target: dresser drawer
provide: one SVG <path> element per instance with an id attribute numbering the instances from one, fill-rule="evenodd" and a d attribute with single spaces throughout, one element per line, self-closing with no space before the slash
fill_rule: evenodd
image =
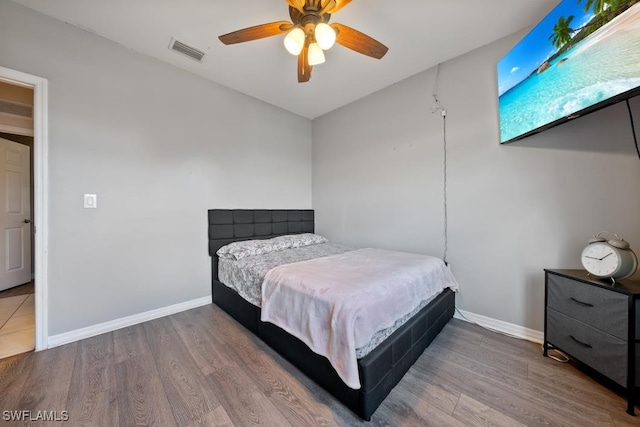
<path id="1" fill-rule="evenodd" d="M 628 296 L 623 294 L 594 286 L 589 286 L 577 281 L 553 274 L 547 274 L 547 306 L 627 342 L 628 336 Z"/>
<path id="2" fill-rule="evenodd" d="M 583 363 L 598 371 L 619 384 L 626 387 L 627 383 L 627 355 L 628 347 L 626 342 L 561 313 L 549 307 L 547 311 L 547 335 L 546 340 L 551 344 L 566 352 Z"/>

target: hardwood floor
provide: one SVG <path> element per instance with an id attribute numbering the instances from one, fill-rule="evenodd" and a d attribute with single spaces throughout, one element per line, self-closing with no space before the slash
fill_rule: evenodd
<path id="1" fill-rule="evenodd" d="M 199 425 L 242 426 L 340 426 L 362 425 L 383 426 L 517 426 L 528 425 L 565 426 L 639 426 L 640 419 L 626 415 L 626 400 L 583 373 L 571 364 L 562 364 L 541 356 L 540 345 L 506 337 L 455 319 L 450 322 L 374 414 L 370 424 L 362 421 L 214 305 L 209 305 L 49 350 L 15 356 L 0 361 L 0 410 L 30 410 L 32 418 L 40 411 L 67 411 L 70 420 L 65 425 L 108 426 L 122 425 L 193 426 Z M 23 425 L 17 421 L 0 421 L 0 426 Z"/>

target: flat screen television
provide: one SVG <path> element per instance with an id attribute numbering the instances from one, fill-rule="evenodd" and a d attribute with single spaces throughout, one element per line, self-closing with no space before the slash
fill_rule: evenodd
<path id="1" fill-rule="evenodd" d="M 497 65 L 499 101 L 500 143 L 507 143 L 523 138 L 606 106 L 640 94 L 640 0 L 563 0 L 516 45 Z"/>

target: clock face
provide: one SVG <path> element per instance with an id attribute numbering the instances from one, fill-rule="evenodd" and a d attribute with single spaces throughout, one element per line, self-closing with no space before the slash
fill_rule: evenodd
<path id="1" fill-rule="evenodd" d="M 584 267 L 591 274 L 602 277 L 606 277 L 613 276 L 620 267 L 620 260 L 615 250 L 605 243 L 592 243 L 583 250 L 581 259 Z"/>

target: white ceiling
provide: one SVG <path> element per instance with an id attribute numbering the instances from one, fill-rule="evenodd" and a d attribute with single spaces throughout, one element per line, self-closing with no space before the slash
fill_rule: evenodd
<path id="1" fill-rule="evenodd" d="M 310 83 L 297 83 L 297 59 L 285 51 L 282 43 L 284 35 L 225 47 L 218 39 L 219 35 L 258 24 L 289 19 L 286 0 L 13 0 L 18 3 L 116 42 L 122 45 L 307 118 L 312 119 L 424 70 L 536 23 L 558 4 L 558 0 L 355 0 L 333 16 L 330 22 L 339 22 L 366 33 L 389 47 L 389 51 L 383 59 L 376 60 L 337 45 L 326 53 L 327 62 L 314 67 Z M 208 54 L 201 64 L 167 48 L 172 36 L 204 51 Z"/>

